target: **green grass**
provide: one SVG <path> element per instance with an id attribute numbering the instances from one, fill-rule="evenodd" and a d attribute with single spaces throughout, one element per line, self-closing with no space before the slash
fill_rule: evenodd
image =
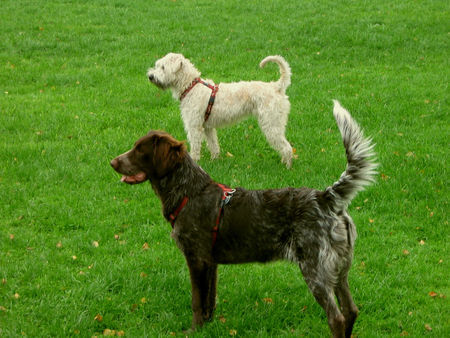
<path id="1" fill-rule="evenodd" d="M 258 64 L 267 55 L 282 54 L 293 68 L 292 84 L 288 91 L 292 107 L 286 135 L 300 155 L 288 172 L 252 119 L 219 131 L 222 157 L 212 162 L 205 150 L 200 163 L 218 182 L 255 189 L 294 186 L 326 187 L 339 177 L 345 166 L 345 155 L 331 111 L 333 98 L 339 99 L 376 143 L 380 167 L 378 182 L 356 198 L 350 208 L 359 232 L 350 279 L 353 296 L 361 311 L 354 330 L 355 336 L 367 337 L 408 335 L 443 337 L 450 331 L 449 308 L 448 141 L 449 133 L 448 66 L 449 15 L 447 1 L 244 1 L 105 1 L 2 1 L 0 23 L 0 336 L 95 336 L 111 329 L 129 336 L 181 336 L 191 321 L 189 277 L 184 259 L 169 237 L 170 225 L 162 218 L 159 201 L 148 184 L 130 187 L 118 182 L 119 178 L 108 165 L 110 159 L 126 150 L 150 129 L 165 129 L 180 139 L 186 139 L 177 104 L 168 92 L 162 92 L 147 82 L 145 70 L 168 51 L 180 52 L 192 60 L 204 76 L 218 81 L 275 80 L 279 75 L 275 64 L 259 69 Z M 194 336 L 227 336 L 235 332 L 239 336 L 327 336 L 329 332 L 324 314 L 308 291 L 297 266 L 286 263 L 220 266 L 216 319 Z"/>

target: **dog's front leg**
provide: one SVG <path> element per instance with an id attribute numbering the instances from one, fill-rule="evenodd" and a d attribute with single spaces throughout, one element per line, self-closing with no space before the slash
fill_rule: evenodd
<path id="1" fill-rule="evenodd" d="M 192 330 L 202 326 L 205 320 L 209 320 L 212 316 L 215 304 L 215 279 L 217 267 L 213 268 L 211 265 L 204 262 L 194 261 L 188 261 L 192 291 L 192 309 L 193 313 L 192 326 Z M 214 305 L 211 305 L 211 299 L 213 293 L 214 295 Z"/>
<path id="2" fill-rule="evenodd" d="M 198 161 L 200 159 L 201 153 L 201 148 L 204 135 L 204 132 L 203 127 L 199 126 L 195 126 L 197 127 L 190 127 L 187 131 L 187 135 L 190 145 L 190 154 L 192 158 L 194 161 Z"/>
<path id="3" fill-rule="evenodd" d="M 205 132 L 208 148 L 211 154 L 211 158 L 214 159 L 218 158 L 220 153 L 220 149 L 218 141 L 216 129 L 214 128 L 205 128 Z"/>

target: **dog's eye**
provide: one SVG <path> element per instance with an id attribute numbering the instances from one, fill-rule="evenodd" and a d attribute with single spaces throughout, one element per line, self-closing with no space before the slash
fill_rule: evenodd
<path id="1" fill-rule="evenodd" d="M 163 69 L 161 70 L 165 70 L 165 67 L 163 65 L 161 68 Z"/>

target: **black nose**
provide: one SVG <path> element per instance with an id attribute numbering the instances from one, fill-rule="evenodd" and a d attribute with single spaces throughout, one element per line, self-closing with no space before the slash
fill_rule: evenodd
<path id="1" fill-rule="evenodd" d="M 116 158 L 114 159 L 110 162 L 110 165 L 115 169 L 117 169 L 119 164 L 119 162 Z"/>
<path id="2" fill-rule="evenodd" d="M 152 81 L 154 80 L 154 78 L 153 74 L 150 74 L 149 76 L 149 80 Z"/>

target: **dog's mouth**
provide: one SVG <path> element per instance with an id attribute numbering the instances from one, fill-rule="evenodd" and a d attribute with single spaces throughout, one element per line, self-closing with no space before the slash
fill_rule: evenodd
<path id="1" fill-rule="evenodd" d="M 147 180 L 147 175 L 143 172 L 139 172 L 138 174 L 129 176 L 123 175 L 121 179 L 121 182 L 124 182 L 128 184 L 137 184 L 142 183 Z"/>

